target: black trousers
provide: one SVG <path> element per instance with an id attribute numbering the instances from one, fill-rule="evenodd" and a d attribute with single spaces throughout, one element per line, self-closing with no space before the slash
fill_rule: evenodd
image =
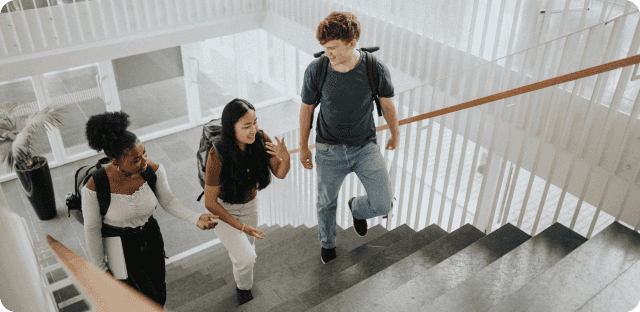
<path id="1" fill-rule="evenodd" d="M 121 236 L 122 242 L 128 276 L 128 278 L 123 281 L 162 306 L 166 303 L 165 260 L 164 243 L 158 223 L 152 216 L 144 226 L 136 228 L 119 228 L 103 224 L 103 236 Z"/>

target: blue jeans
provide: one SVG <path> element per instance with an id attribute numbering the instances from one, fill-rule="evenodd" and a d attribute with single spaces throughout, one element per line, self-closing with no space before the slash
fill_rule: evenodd
<path id="1" fill-rule="evenodd" d="M 341 186 L 346 176 L 351 172 L 355 172 L 365 189 L 367 195 L 354 198 L 352 204 L 353 214 L 356 219 L 367 219 L 388 214 L 392 208 L 392 190 L 390 180 L 380 148 L 377 144 L 371 142 L 363 146 L 332 145 L 321 143 L 316 143 L 317 152 L 315 157 L 318 180 L 318 191 L 317 210 L 319 229 L 319 239 L 321 246 L 328 249 L 335 248 L 337 198 Z"/>

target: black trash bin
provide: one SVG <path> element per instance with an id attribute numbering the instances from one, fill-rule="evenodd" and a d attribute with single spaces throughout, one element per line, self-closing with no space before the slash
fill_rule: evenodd
<path id="1" fill-rule="evenodd" d="M 16 166 L 16 173 L 25 193 L 37 215 L 40 220 L 49 220 L 57 216 L 55 198 L 50 170 L 48 164 L 47 159 L 43 157 L 36 157 L 41 160 L 39 165 L 32 169 L 20 169 Z"/>

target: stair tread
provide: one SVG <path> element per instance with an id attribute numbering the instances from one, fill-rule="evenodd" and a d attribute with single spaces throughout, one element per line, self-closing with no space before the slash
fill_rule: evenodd
<path id="1" fill-rule="evenodd" d="M 559 223 L 555 223 L 537 235 L 500 258 L 475 275 L 456 287 L 451 289 L 428 305 L 420 308 L 426 311 L 436 310 L 449 311 L 487 311 L 492 306 L 498 303 L 501 298 L 514 292 L 556 263 L 587 240 L 582 236 Z"/>
<path id="2" fill-rule="evenodd" d="M 217 283 L 217 287 L 209 287 L 194 285 L 203 291 L 197 296 L 192 295 L 188 298 L 192 299 L 213 293 L 224 286 L 233 285 L 233 290 L 235 293 L 235 283 L 232 271 L 232 264 L 228 254 L 225 253 L 223 259 L 219 261 L 204 262 L 199 266 L 195 266 L 190 269 L 194 272 L 209 276 L 212 279 L 222 279 L 225 283 Z M 167 289 L 168 299 L 166 305 L 167 308 L 176 308 L 186 303 L 179 300 L 169 300 L 170 297 L 181 298 L 186 294 L 190 293 L 191 290 L 180 286 L 180 284 L 173 284 L 173 281 L 167 281 Z M 293 247 L 293 243 L 287 244 L 279 244 L 261 253 L 257 252 L 258 256 L 257 269 L 265 265 L 265 260 L 260 258 L 261 255 L 267 259 L 272 255 L 279 255 L 285 250 Z M 292 232 L 283 236 L 287 239 L 291 233 L 296 234 L 294 242 L 304 237 L 303 233 L 314 232 L 303 225 L 295 228 L 289 227 L 282 227 L 287 231 Z M 270 274 L 269 269 L 275 269 L 279 267 L 273 266 L 266 269 L 258 270 L 254 270 L 254 279 L 258 279 L 266 274 Z M 263 260 L 261 264 L 260 260 Z"/>
<path id="3" fill-rule="evenodd" d="M 409 281 L 415 276 L 425 271 L 451 256 L 486 235 L 470 224 L 466 224 L 453 232 L 443 236 L 430 244 L 409 255 L 340 294 L 313 308 L 312 311 L 321 310 L 327 306 L 334 307 L 340 307 L 343 302 L 355 306 L 359 311 L 365 305 L 390 292 Z M 350 294 L 357 294 L 357 296 L 350 296 Z"/>
<path id="4" fill-rule="evenodd" d="M 375 275 L 428 245 L 449 234 L 437 225 L 433 224 L 408 237 L 401 242 L 385 250 L 381 256 L 369 258 L 362 262 L 357 264 L 342 272 L 340 279 L 347 280 L 354 276 L 360 281 L 346 289 L 342 288 L 342 292 L 326 300 L 321 304 L 314 307 L 313 311 L 336 311 L 343 307 L 348 309 L 350 305 L 355 310 L 358 304 L 353 300 L 359 297 L 362 292 L 368 292 L 371 288 L 378 280 L 370 277 Z M 355 306 L 351 305 L 354 302 Z"/>
<path id="5" fill-rule="evenodd" d="M 174 262 L 166 266 L 167 271 L 171 270 L 175 267 L 182 266 L 180 267 L 187 268 L 198 263 L 204 258 L 208 258 L 219 253 L 224 252 L 224 250 L 219 250 L 224 248 L 223 244 L 219 243 L 212 246 L 190 256 Z M 257 228 L 264 232 L 262 233 L 268 234 L 274 231 L 276 229 L 281 227 L 277 226 L 279 225 L 271 226 L 262 225 Z"/>
<path id="6" fill-rule="evenodd" d="M 562 259 L 549 269 L 511 295 L 507 296 L 497 305 L 491 308 L 492 311 L 574 311 L 582 306 L 640 259 L 640 234 L 639 234 L 615 221 L 602 231 Z M 549 300 L 554 298 L 563 300 Z"/>
<path id="7" fill-rule="evenodd" d="M 209 267 L 214 266 L 219 263 L 226 263 L 228 261 L 231 266 L 229 257 L 223 245 L 222 249 L 217 252 L 213 253 L 208 257 L 200 258 L 198 262 L 193 263 L 188 266 L 178 266 L 167 271 L 166 281 L 170 282 L 184 275 L 202 269 L 203 264 Z M 286 226 L 275 230 L 267 239 L 273 239 L 272 243 L 281 248 L 287 246 L 279 244 L 282 241 L 288 239 L 290 235 L 297 235 L 307 230 L 306 226 L 303 225 L 295 228 L 291 226 Z M 263 249 L 271 249 L 261 246 L 259 247 L 260 243 L 256 242 L 256 251 L 259 255 Z"/>
<path id="8" fill-rule="evenodd" d="M 295 269 L 286 270 L 253 287 L 259 287 L 262 294 L 261 296 L 254 296 L 253 300 L 239 307 L 236 311 L 266 311 L 284 302 L 274 290 L 280 285 L 287 284 L 292 285 L 300 281 L 302 275 L 323 265 L 320 259 L 320 246 L 317 237 L 315 241 L 311 246 L 310 252 L 305 253 L 299 252 L 304 255 L 298 265 L 294 265 Z M 345 255 L 350 251 L 388 232 L 384 227 L 378 225 L 368 229 L 370 230 L 365 237 L 359 237 L 354 231 L 352 227 L 344 230 L 336 236 L 337 248 L 341 248 L 346 251 L 342 253 L 338 252 L 338 260 L 343 253 Z"/>
<path id="9" fill-rule="evenodd" d="M 295 253 L 295 250 L 303 250 L 317 242 L 317 225 L 298 235 L 296 241 L 265 251 L 279 256 L 270 260 L 261 257 L 259 252 L 254 271 L 254 285 L 252 289 L 254 298 L 261 297 L 261 292 L 260 285 L 271 285 L 275 279 L 274 275 L 285 277 L 292 276 L 290 271 L 288 270 L 287 261 L 280 261 L 282 257 L 287 257 Z M 219 310 L 230 310 L 238 306 L 235 296 L 236 291 L 231 264 L 229 260 L 228 265 L 214 271 L 206 268 L 201 269 L 200 272 L 209 272 L 210 275 L 224 278 L 227 282 L 227 284 L 217 289 L 213 289 L 204 295 L 199 297 L 192 297 L 192 302 L 178 308 L 179 311 L 196 311 L 210 309 L 213 303 Z M 344 230 L 338 227 L 336 232 L 340 235 Z M 264 290 L 269 291 L 266 287 Z M 283 252 L 281 248 L 285 248 Z"/>
<path id="10" fill-rule="evenodd" d="M 640 261 L 639 261 L 617 278 L 597 295 L 593 297 L 577 311 L 579 312 L 619 311 L 622 312 L 632 311 L 637 306 L 640 301 L 640 285 L 637 281 L 640 274 Z"/>
<path id="11" fill-rule="evenodd" d="M 288 301 L 302 301 L 306 308 L 310 308 L 318 304 L 346 288 L 346 285 L 336 285 L 333 281 L 344 271 L 370 257 L 377 256 L 387 248 L 409 236 L 416 233 L 413 229 L 406 225 L 402 225 L 348 252 L 339 254 L 338 258 L 324 265 L 308 271 L 303 275 L 299 276 L 296 283 L 276 285 L 275 291 L 285 302 L 271 309 L 271 311 L 285 311 L 285 307 L 289 305 Z M 355 278 L 360 276 L 351 275 Z"/>
<path id="12" fill-rule="evenodd" d="M 508 224 L 485 236 L 441 262 L 385 295 L 378 298 L 365 307 L 365 309 L 375 311 L 388 311 L 394 309 L 404 311 L 416 311 L 421 310 L 421 306 L 427 304 L 441 295 L 447 290 L 453 288 L 478 272 L 502 256 L 528 240 L 532 237 L 511 224 Z"/>

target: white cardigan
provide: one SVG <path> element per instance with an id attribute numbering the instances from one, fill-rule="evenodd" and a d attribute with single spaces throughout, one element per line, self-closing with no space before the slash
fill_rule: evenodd
<path id="1" fill-rule="evenodd" d="M 107 268 L 104 255 L 101 230 L 102 223 L 117 227 L 136 227 L 144 225 L 153 214 L 156 206 L 156 199 L 165 210 L 176 217 L 196 225 L 201 214 L 194 212 L 172 194 L 163 166 L 161 164 L 155 173 L 157 177 L 156 188 L 157 197 L 146 182 L 136 191 L 131 195 L 127 195 L 111 193 L 111 199 L 110 206 L 104 218 L 100 214 L 100 209 L 96 191 L 88 190 L 86 186 L 81 189 L 82 207 L 86 240 L 90 262 L 106 272 Z"/>

